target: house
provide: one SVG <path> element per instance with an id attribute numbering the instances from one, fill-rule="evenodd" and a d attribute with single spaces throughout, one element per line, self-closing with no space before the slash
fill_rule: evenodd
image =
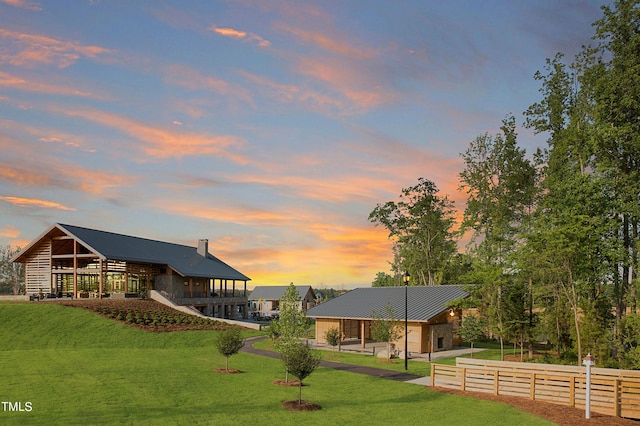
<path id="1" fill-rule="evenodd" d="M 363 348 L 366 347 L 366 341 L 371 338 L 371 323 L 374 318 L 387 318 L 387 306 L 391 307 L 395 319 L 399 320 L 402 330 L 402 337 L 394 342 L 396 348 L 405 351 L 404 321 L 405 317 L 405 303 L 407 304 L 408 352 L 429 353 L 451 349 L 461 343 L 461 339 L 455 332 L 461 321 L 462 311 L 452 306 L 455 301 L 468 296 L 461 285 L 441 285 L 439 286 L 425 286 L 359 288 L 309 309 L 305 315 L 316 319 L 315 330 L 316 343 L 326 343 L 325 333 L 331 328 L 337 328 L 341 331 L 342 339 L 360 339 Z"/>
<path id="2" fill-rule="evenodd" d="M 154 291 L 180 305 L 193 306 L 206 315 L 224 318 L 235 317 L 240 310 L 246 319 L 247 311 L 246 283 L 251 279 L 225 263 L 208 252 L 208 239 L 199 240 L 197 247 L 193 247 L 75 226 L 55 223 L 18 253 L 12 260 L 25 264 L 25 286 L 27 294 L 45 294 L 53 297 L 65 295 L 74 298 L 119 298 L 149 296 Z"/>
<path id="3" fill-rule="evenodd" d="M 253 312 L 255 316 L 264 317 L 273 317 L 278 315 L 280 299 L 282 298 L 290 286 L 256 286 L 250 294 L 248 298 L 249 302 L 249 310 Z M 304 311 L 316 305 L 316 296 L 314 291 L 311 286 L 295 286 L 300 303 L 299 309 Z"/>

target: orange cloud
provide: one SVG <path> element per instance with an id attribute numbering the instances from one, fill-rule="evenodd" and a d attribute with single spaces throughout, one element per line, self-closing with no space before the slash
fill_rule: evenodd
<path id="1" fill-rule="evenodd" d="M 166 129 L 148 126 L 134 120 L 117 115 L 96 110 L 84 109 L 82 110 L 62 110 L 61 113 L 75 117 L 79 117 L 116 129 L 121 132 L 137 139 L 144 143 L 140 149 L 144 155 L 155 158 L 182 157 L 196 155 L 219 155 L 239 164 L 248 161 L 242 156 L 231 152 L 232 148 L 240 148 L 244 141 L 239 137 L 227 135 L 204 135 L 185 132 L 175 129 Z"/>
<path id="2" fill-rule="evenodd" d="M 249 33 L 242 31 L 230 28 L 221 28 L 213 26 L 210 30 L 224 37 L 228 37 L 238 39 L 244 39 L 257 43 L 261 47 L 267 47 L 271 45 L 269 41 L 253 33 Z"/>
<path id="3" fill-rule="evenodd" d="M 0 0 L 0 2 L 1 2 L 14 7 L 26 9 L 34 11 L 41 11 L 42 9 L 41 5 L 39 3 L 31 2 L 23 0 Z"/>
<path id="4" fill-rule="evenodd" d="M 68 207 L 56 202 L 45 200 L 18 197 L 6 196 L 0 196 L 0 200 L 4 201 L 19 207 L 29 207 L 50 209 L 54 209 L 68 211 L 75 211 L 75 208 Z"/>
<path id="5" fill-rule="evenodd" d="M 0 71 L 0 87 L 30 92 L 41 93 L 51 95 L 78 96 L 79 97 L 92 97 L 96 98 L 100 97 L 92 93 L 83 91 L 70 87 L 50 84 L 39 81 L 26 79 Z"/>
<path id="6" fill-rule="evenodd" d="M 63 68 L 67 67 L 75 63 L 82 57 L 86 57 L 94 59 L 101 55 L 112 52 L 111 50 L 97 46 L 84 45 L 74 42 L 58 40 L 47 36 L 38 35 L 15 32 L 0 28 L 0 39 L 5 39 L 9 41 L 10 47 L 1 51 L 0 56 L 0 63 L 5 62 L 16 66 L 31 67 L 41 64 L 53 65 Z"/>
<path id="7" fill-rule="evenodd" d="M 9 225 L 7 225 L 2 228 L 0 228 L 0 237 L 10 239 L 17 239 L 21 234 L 21 233 L 18 229 L 13 226 Z"/>

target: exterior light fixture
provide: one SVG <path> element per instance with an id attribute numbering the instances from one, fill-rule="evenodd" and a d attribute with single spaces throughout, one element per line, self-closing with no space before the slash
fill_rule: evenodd
<path id="1" fill-rule="evenodd" d="M 405 371 L 408 370 L 408 353 L 409 355 L 408 346 L 408 302 L 407 291 L 410 275 L 408 271 L 405 271 L 403 275 L 403 279 L 405 290 L 405 348 Z"/>

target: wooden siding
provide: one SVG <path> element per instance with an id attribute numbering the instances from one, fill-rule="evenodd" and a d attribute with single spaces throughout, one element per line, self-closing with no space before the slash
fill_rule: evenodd
<path id="1" fill-rule="evenodd" d="M 27 259 L 25 263 L 25 281 L 27 293 L 40 293 L 38 292 L 49 293 L 51 290 L 51 259 L 52 253 L 50 240 L 46 240 L 33 249 L 32 253 Z"/>

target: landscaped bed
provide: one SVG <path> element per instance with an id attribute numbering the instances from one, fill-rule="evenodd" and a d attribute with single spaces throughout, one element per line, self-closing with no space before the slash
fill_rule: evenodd
<path id="1" fill-rule="evenodd" d="M 112 300 L 108 299 L 97 299 L 91 300 L 81 299 L 79 300 L 66 300 L 46 303 L 57 303 L 62 305 L 86 309 L 108 318 L 148 331 L 157 332 L 164 332 L 194 330 L 224 330 L 238 327 L 233 325 L 213 319 L 203 318 L 178 311 L 153 300 L 145 299 Z"/>

